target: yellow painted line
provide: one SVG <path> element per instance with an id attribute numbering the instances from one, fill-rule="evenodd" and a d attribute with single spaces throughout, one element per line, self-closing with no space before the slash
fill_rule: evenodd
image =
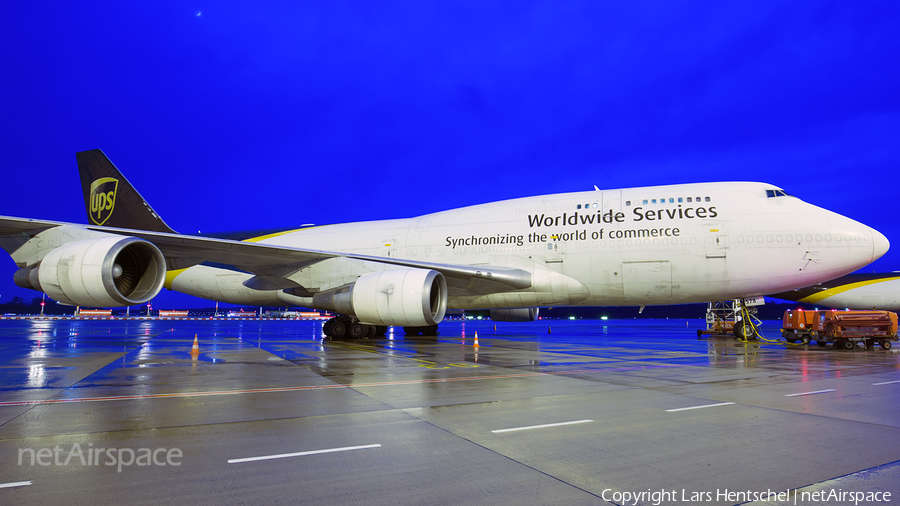
<path id="1" fill-rule="evenodd" d="M 379 351 L 375 349 L 349 345 L 340 343 L 330 343 L 331 345 L 380 355 L 423 363 L 419 367 L 433 368 L 449 368 L 449 366 L 460 367 L 480 367 L 476 364 L 464 363 L 456 363 L 450 364 L 446 367 L 441 366 L 436 362 L 399 355 L 395 355 L 388 352 Z"/>
<path id="2" fill-rule="evenodd" d="M 186 268 L 180 269 L 167 271 L 164 283 L 164 287 L 169 290 L 173 289 L 172 288 L 172 283 L 176 277 L 186 270 L 187 270 Z"/>
<path id="3" fill-rule="evenodd" d="M 875 279 L 842 285 L 824 290 L 820 292 L 804 298 L 798 301 L 805 303 L 815 303 L 832 296 L 840 294 L 854 289 L 889 281 L 900 279 L 900 276 L 895 276 L 893 277 Z"/>
<path id="4" fill-rule="evenodd" d="M 336 389 L 356 389 L 368 387 L 375 387 L 475 381 L 517 378 L 526 378 L 546 376 L 550 377 L 602 372 L 652 369 L 664 367 L 684 367 L 676 365 L 660 365 L 658 366 L 645 366 L 615 369 L 597 369 L 566 371 L 524 373 L 500 375 L 472 376 L 451 378 L 438 378 L 365 383 L 335 384 L 309 386 L 279 387 L 255 389 L 196 392 L 183 392 L 85 398 L 69 398 L 37 400 L 8 401 L 0 402 L 0 407 L 11 406 L 26 406 L 92 402 L 195 397 L 249 394 L 291 392 Z"/>

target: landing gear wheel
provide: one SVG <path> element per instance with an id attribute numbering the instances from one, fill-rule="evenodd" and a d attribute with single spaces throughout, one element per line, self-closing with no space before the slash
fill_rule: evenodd
<path id="1" fill-rule="evenodd" d="M 842 339 L 836 339 L 833 343 L 833 347 L 836 349 L 842 349 L 844 345 L 844 340 Z"/>
<path id="2" fill-rule="evenodd" d="M 348 327 L 347 322 L 339 319 L 333 322 L 331 326 L 331 337 L 340 339 L 346 336 L 348 331 Z"/>
<path id="3" fill-rule="evenodd" d="M 404 333 L 409 336 L 418 335 L 422 333 L 422 328 L 420 327 L 403 327 Z"/>
<path id="4" fill-rule="evenodd" d="M 752 325 L 746 325 L 744 321 L 740 321 L 735 324 L 733 328 L 733 332 L 735 336 L 739 339 L 746 340 L 755 340 L 758 335 L 755 329 Z"/>
<path id="5" fill-rule="evenodd" d="M 811 341 L 810 336 L 808 335 L 804 335 L 801 339 L 801 343 L 804 345 L 808 345 Z"/>
<path id="6" fill-rule="evenodd" d="M 851 340 L 844 340 L 843 344 L 843 348 L 849 350 L 853 350 L 856 346 L 856 342 L 855 342 Z"/>
<path id="7" fill-rule="evenodd" d="M 388 326 L 375 326 L 375 333 L 373 337 L 382 336 L 386 334 L 388 330 Z"/>
<path id="8" fill-rule="evenodd" d="M 892 347 L 892 343 L 889 339 L 885 339 L 880 341 L 880 346 L 885 350 L 890 350 Z"/>
<path id="9" fill-rule="evenodd" d="M 367 336 L 369 331 L 368 326 L 360 323 L 354 323 L 349 326 L 349 337 L 356 339 L 360 339 Z"/>

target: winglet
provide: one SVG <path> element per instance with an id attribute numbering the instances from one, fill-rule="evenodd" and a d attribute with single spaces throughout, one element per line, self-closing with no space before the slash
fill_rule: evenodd
<path id="1" fill-rule="evenodd" d="M 95 149 L 76 153 L 88 219 L 92 225 L 171 233 L 175 233 L 141 196 L 101 150 Z"/>

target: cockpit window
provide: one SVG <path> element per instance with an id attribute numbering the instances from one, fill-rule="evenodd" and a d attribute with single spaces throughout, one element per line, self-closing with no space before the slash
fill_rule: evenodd
<path id="1" fill-rule="evenodd" d="M 783 190 L 779 189 L 775 190 L 766 190 L 766 194 L 767 198 L 771 198 L 791 196 L 790 194 Z"/>

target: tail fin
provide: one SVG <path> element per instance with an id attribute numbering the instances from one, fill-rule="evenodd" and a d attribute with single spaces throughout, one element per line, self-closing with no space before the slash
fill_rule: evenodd
<path id="1" fill-rule="evenodd" d="M 141 196 L 101 150 L 95 149 L 76 153 L 86 208 L 90 224 L 104 226 L 170 233 L 175 233 L 159 216 Z"/>

